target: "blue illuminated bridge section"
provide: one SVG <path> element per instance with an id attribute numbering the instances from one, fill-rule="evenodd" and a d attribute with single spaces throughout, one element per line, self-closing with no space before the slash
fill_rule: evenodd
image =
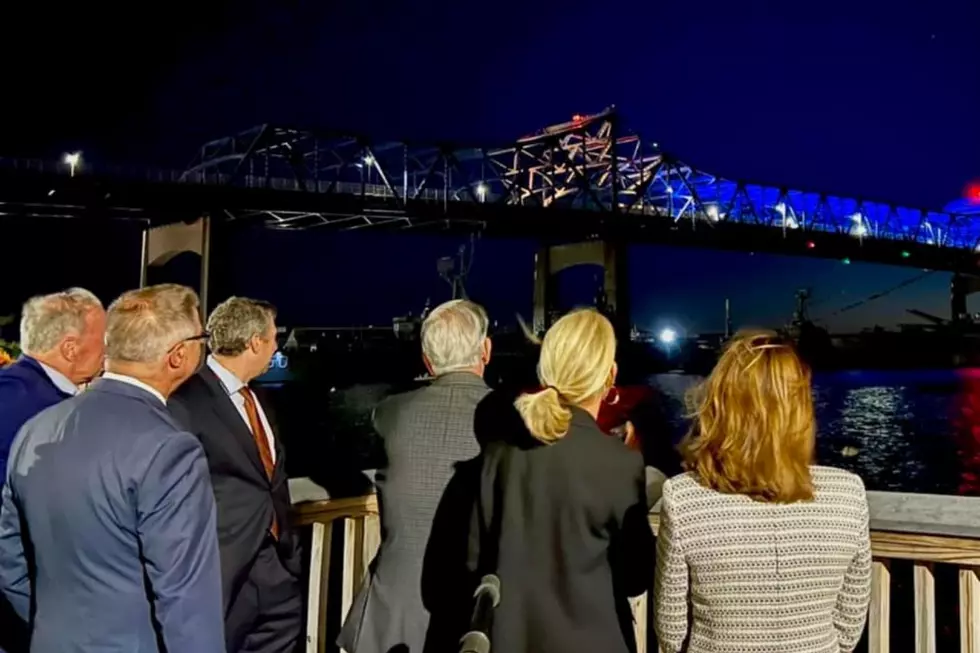
<path id="1" fill-rule="evenodd" d="M 613 107 L 597 114 L 579 116 L 498 148 L 382 142 L 340 133 L 317 132 L 265 125 L 205 144 L 185 171 L 154 171 L 142 176 L 155 181 L 269 191 L 292 191 L 317 200 L 307 204 L 230 206 L 222 211 L 227 219 L 259 220 L 283 230 L 325 225 L 343 229 L 413 226 L 423 216 L 443 215 L 454 220 L 489 221 L 494 208 L 520 207 L 539 211 L 514 211 L 525 221 L 560 215 L 562 220 L 579 221 L 592 211 L 604 225 L 644 224 L 665 230 L 684 227 L 704 235 L 725 232 L 726 225 L 752 225 L 768 239 L 784 238 L 812 249 L 832 240 L 837 248 L 890 243 L 892 249 L 907 257 L 906 248 L 920 252 L 938 248 L 972 265 L 980 242 L 980 216 L 968 202 L 941 210 L 901 207 L 892 204 L 743 182 L 716 176 L 687 164 L 623 128 Z M 132 171 L 90 169 L 85 161 L 67 159 L 54 167 L 63 174 L 121 176 Z M 332 205 L 323 198 L 337 198 Z"/>

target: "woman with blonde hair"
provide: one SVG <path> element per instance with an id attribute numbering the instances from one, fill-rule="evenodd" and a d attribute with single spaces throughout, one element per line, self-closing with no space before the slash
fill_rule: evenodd
<path id="1" fill-rule="evenodd" d="M 727 346 L 710 377 L 693 393 L 693 426 L 682 448 L 687 472 L 667 481 L 663 489 L 654 598 L 655 629 L 664 653 L 734 651 L 760 653 L 846 653 L 855 649 L 864 626 L 869 601 L 871 560 L 866 493 L 861 478 L 846 471 L 813 465 L 815 428 L 810 372 L 788 341 L 771 331 L 751 331 L 738 333 Z"/>
<path id="2" fill-rule="evenodd" d="M 538 369 L 542 390 L 521 395 L 516 402 L 515 425 L 485 447 L 476 523 L 478 530 L 471 539 L 471 563 L 478 574 L 496 573 L 501 582 L 501 602 L 494 614 L 491 638 L 493 649 L 510 653 L 625 653 L 636 650 L 628 598 L 644 593 L 652 580 L 654 544 L 648 520 L 642 455 L 600 431 L 595 418 L 616 377 L 614 329 L 607 319 L 594 310 L 579 310 L 560 318 L 543 338 Z"/>

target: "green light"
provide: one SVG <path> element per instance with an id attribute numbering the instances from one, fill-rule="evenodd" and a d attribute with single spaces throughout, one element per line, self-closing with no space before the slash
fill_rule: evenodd
<path id="1" fill-rule="evenodd" d="M 906 251 L 902 251 L 901 253 L 901 257 L 904 258 L 909 258 L 910 256 L 910 252 Z"/>
<path id="2" fill-rule="evenodd" d="M 849 265 L 851 262 L 852 261 L 848 258 L 845 258 L 841 260 L 844 265 Z"/>

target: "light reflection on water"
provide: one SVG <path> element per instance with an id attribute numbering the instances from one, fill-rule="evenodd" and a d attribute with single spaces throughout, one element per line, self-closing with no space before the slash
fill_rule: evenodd
<path id="1" fill-rule="evenodd" d="M 819 463 L 845 468 L 861 475 L 869 489 L 950 494 L 980 494 L 980 370 L 945 370 L 897 372 L 852 372 L 815 375 L 814 392 L 818 426 L 817 457 Z M 685 430 L 683 395 L 699 378 L 691 376 L 667 374 L 651 377 L 651 384 L 660 389 L 665 396 L 677 437 Z M 848 446 L 857 449 L 856 455 L 847 456 L 843 453 Z"/>

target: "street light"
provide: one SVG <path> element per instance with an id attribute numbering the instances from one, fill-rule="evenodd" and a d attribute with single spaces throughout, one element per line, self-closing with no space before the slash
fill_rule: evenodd
<path id="1" fill-rule="evenodd" d="M 68 165 L 70 169 L 70 176 L 74 177 L 76 169 L 81 163 L 81 152 L 75 152 L 73 153 L 69 153 L 64 156 L 64 163 Z"/>
<path id="2" fill-rule="evenodd" d="M 659 337 L 661 342 L 667 345 L 673 344 L 676 340 L 677 336 L 676 332 L 670 328 L 665 328 L 660 332 Z"/>

